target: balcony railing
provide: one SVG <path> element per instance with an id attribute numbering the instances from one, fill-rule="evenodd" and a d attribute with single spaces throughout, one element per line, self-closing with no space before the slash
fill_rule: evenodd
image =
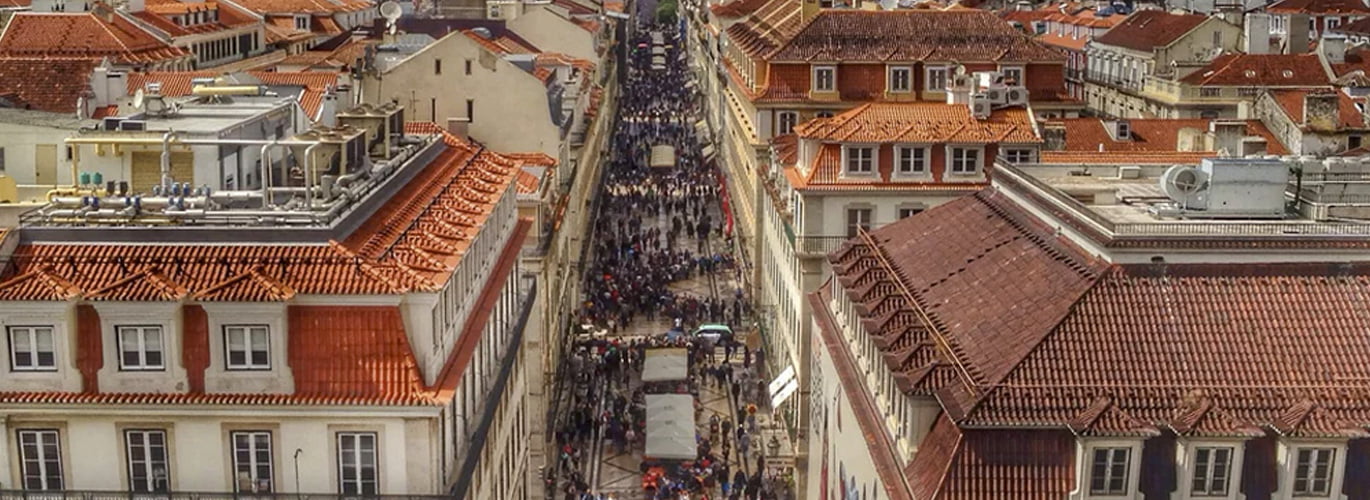
<path id="1" fill-rule="evenodd" d="M 803 255 L 810 256 L 825 255 L 834 251 L 841 247 L 842 244 L 851 238 L 844 236 L 800 236 L 795 239 L 796 245 L 796 251 Z"/>
<path id="2" fill-rule="evenodd" d="M 42 491 L 0 490 L 0 500 L 362 500 L 433 500 L 444 499 L 451 500 L 452 496 L 440 495 L 382 495 L 364 496 L 360 495 L 279 493 L 251 494 L 196 492 L 142 493 L 121 491 L 66 490 L 60 491 Z"/>

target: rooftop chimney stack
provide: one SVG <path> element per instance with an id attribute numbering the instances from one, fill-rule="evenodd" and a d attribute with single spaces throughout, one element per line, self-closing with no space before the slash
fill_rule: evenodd
<path id="1" fill-rule="evenodd" d="M 1303 125 L 1314 130 L 1332 131 L 1337 128 L 1339 113 L 1339 98 L 1338 91 L 1311 91 L 1305 95 Z"/>
<path id="2" fill-rule="evenodd" d="M 447 118 L 447 128 L 448 132 L 460 138 L 464 141 L 470 142 L 469 127 L 472 120 L 468 117 L 459 117 L 455 118 Z"/>
<path id="3" fill-rule="evenodd" d="M 1309 18 L 1307 14 L 1292 14 L 1289 18 L 1288 32 L 1286 40 L 1285 54 L 1302 54 L 1308 52 L 1310 41 L 1310 35 Z"/>
<path id="4" fill-rule="evenodd" d="M 1262 13 L 1247 14 L 1244 21 L 1243 42 L 1243 51 L 1248 54 L 1270 54 L 1270 18 L 1268 14 Z"/>

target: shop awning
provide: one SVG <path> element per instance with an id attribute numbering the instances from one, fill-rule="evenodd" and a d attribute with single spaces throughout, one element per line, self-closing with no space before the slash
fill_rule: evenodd
<path id="1" fill-rule="evenodd" d="M 675 165 L 675 147 L 668 145 L 658 145 L 652 147 L 651 151 L 650 162 L 650 167 L 671 167 Z"/>
<path id="2" fill-rule="evenodd" d="M 682 348 L 647 349 L 643 365 L 642 380 L 646 382 L 676 381 L 688 379 L 688 358 L 687 351 Z"/>
<path id="3" fill-rule="evenodd" d="M 666 395 L 645 395 L 647 410 L 645 456 L 652 459 L 671 460 L 693 460 L 697 458 L 696 425 L 694 418 L 694 396 L 682 394 L 670 394 Z"/>

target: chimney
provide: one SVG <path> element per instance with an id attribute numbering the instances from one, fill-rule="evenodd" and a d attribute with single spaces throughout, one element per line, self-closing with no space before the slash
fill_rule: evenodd
<path id="1" fill-rule="evenodd" d="M 1270 54 L 1270 18 L 1268 14 L 1262 13 L 1252 13 L 1245 16 L 1243 36 L 1243 51 L 1248 54 Z"/>
<path id="2" fill-rule="evenodd" d="M 1329 64 L 1340 64 L 1345 63 L 1345 57 L 1347 49 L 1347 40 L 1346 36 L 1339 33 L 1334 34 L 1330 33 L 1323 36 L 1319 39 L 1319 52 L 1321 57 Z"/>
<path id="3" fill-rule="evenodd" d="M 1309 26 L 1309 18 L 1307 14 L 1293 14 L 1289 16 L 1288 33 L 1286 39 L 1285 54 L 1299 54 L 1306 53 L 1309 48 L 1310 39 Z"/>
<path id="4" fill-rule="evenodd" d="M 1331 91 L 1311 91 L 1306 94 L 1304 100 L 1304 108 L 1303 125 L 1313 130 L 1328 131 L 1336 130 L 1338 122 L 1339 110 L 1338 111 L 1339 97 L 1336 90 Z"/>
<path id="5" fill-rule="evenodd" d="M 469 117 L 461 117 L 457 118 L 447 118 L 447 131 L 453 135 L 467 142 L 470 142 L 469 128 L 471 121 Z"/>

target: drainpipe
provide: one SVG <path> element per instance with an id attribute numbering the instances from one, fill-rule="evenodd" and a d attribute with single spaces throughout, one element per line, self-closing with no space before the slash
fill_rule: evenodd
<path id="1" fill-rule="evenodd" d="M 278 140 L 272 140 L 266 144 L 262 145 L 259 156 L 262 167 L 262 173 L 263 183 L 261 191 L 262 193 L 262 210 L 268 209 L 271 201 L 268 191 L 272 181 L 270 149 L 280 144 Z"/>
<path id="2" fill-rule="evenodd" d="M 171 140 L 177 136 L 179 132 L 171 131 L 167 131 L 162 138 L 162 149 L 160 161 L 161 171 L 161 188 L 163 192 L 169 192 L 172 180 L 171 175 L 171 167 L 170 146 Z"/>
<path id="3" fill-rule="evenodd" d="M 316 168 L 316 164 L 313 153 L 316 148 L 323 143 L 315 143 L 305 149 L 305 162 L 304 169 L 305 173 L 306 201 L 306 206 L 308 210 L 313 210 L 313 194 L 312 189 L 313 185 L 313 181 L 312 177 Z"/>

